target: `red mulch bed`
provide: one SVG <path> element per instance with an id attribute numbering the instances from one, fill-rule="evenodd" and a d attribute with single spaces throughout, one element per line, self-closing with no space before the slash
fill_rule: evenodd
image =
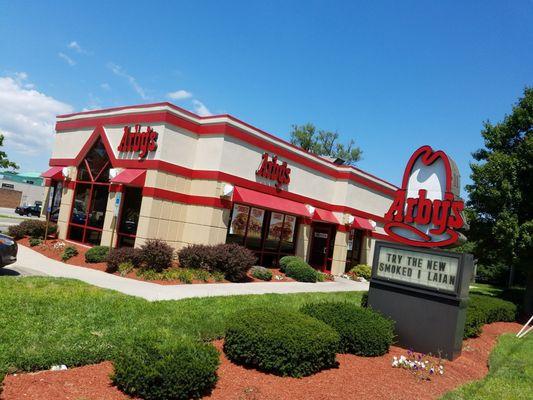
<path id="1" fill-rule="evenodd" d="M 406 350 L 393 346 L 387 356 L 368 358 L 351 355 L 338 355 L 339 368 L 323 371 L 312 376 L 300 379 L 279 377 L 232 364 L 221 353 L 221 365 L 218 371 L 219 381 L 211 395 L 205 398 L 213 400 L 239 399 L 246 400 L 287 400 L 372 399 L 384 400 L 437 399 L 445 393 L 465 383 L 483 378 L 488 372 L 487 361 L 499 335 L 503 333 L 516 332 L 522 327 L 516 323 L 496 323 L 484 326 L 482 336 L 464 341 L 462 355 L 453 362 L 445 362 L 445 374 L 430 381 L 420 381 L 408 371 L 391 367 L 392 356 L 406 355 Z M 4 391 L 1 400 L 27 399 L 32 400 L 71 400 L 75 399 L 94 400 L 123 400 L 132 399 L 111 386 L 109 375 L 112 371 L 112 366 L 108 361 L 100 364 L 71 369 L 66 371 L 29 373 L 7 376 L 4 381 Z M 222 341 L 215 341 L 215 347 L 222 349 Z"/>
<path id="2" fill-rule="evenodd" d="M 69 265 L 80 266 L 106 272 L 106 263 L 89 263 L 85 262 L 85 253 L 91 248 L 76 243 L 54 239 L 50 239 L 44 244 L 32 247 L 29 244 L 29 238 L 25 237 L 16 241 L 18 244 L 28 247 L 52 259 L 63 262 Z M 76 247 L 78 251 L 77 255 L 66 261 L 61 260 L 62 249 L 56 249 L 52 246 L 58 242 L 63 242 L 67 245 Z M 186 284 L 178 280 L 149 280 L 138 277 L 134 271 L 123 276 L 132 279 L 154 283 L 162 285 L 177 285 Z M 293 282 L 294 280 L 288 277 L 278 269 L 271 269 L 273 276 L 279 275 L 283 276 L 283 280 L 277 280 L 273 279 L 268 282 Z M 227 283 L 230 281 L 224 280 L 221 282 L 217 282 L 213 280 L 206 282 L 198 280 L 193 280 L 192 284 L 216 283 Z M 266 282 L 253 277 L 248 274 L 248 282 Z M 117 271 L 113 275 L 122 276 Z"/>

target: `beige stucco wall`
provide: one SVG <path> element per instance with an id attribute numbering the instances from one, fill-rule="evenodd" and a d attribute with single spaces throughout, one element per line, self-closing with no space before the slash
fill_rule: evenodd
<path id="1" fill-rule="evenodd" d="M 345 272 L 346 259 L 348 242 L 349 236 L 348 232 L 337 230 L 335 238 L 335 243 L 333 252 L 333 256 L 331 268 L 332 275 L 340 275 Z"/>
<path id="2" fill-rule="evenodd" d="M 296 246 L 295 251 L 295 255 L 300 257 L 304 259 L 308 258 L 310 246 L 311 236 L 311 232 L 312 230 L 311 225 L 300 223 L 298 230 Z"/>

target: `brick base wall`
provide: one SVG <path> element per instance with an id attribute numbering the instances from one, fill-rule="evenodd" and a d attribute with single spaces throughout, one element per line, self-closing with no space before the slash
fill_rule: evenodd
<path id="1" fill-rule="evenodd" d="M 0 207 L 12 208 L 16 208 L 20 205 L 22 196 L 22 192 L 10 189 L 0 188 Z"/>

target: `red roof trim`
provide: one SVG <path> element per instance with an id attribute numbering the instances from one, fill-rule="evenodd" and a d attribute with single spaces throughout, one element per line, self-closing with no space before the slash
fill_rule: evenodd
<path id="1" fill-rule="evenodd" d="M 130 186 L 140 187 L 144 186 L 146 175 L 146 170 L 138 169 L 126 169 L 121 172 L 115 177 L 109 181 L 113 184 L 122 184 Z"/>
<path id="2" fill-rule="evenodd" d="M 340 223 L 333 213 L 331 211 L 318 208 L 316 208 L 313 215 L 313 220 L 325 222 L 340 225 Z"/>
<path id="3" fill-rule="evenodd" d="M 309 212 L 305 205 L 301 203 L 264 193 L 240 187 L 235 187 L 233 194 L 233 202 L 246 204 L 259 207 L 288 213 L 309 218 Z"/>
<path id="4" fill-rule="evenodd" d="M 50 168 L 46 171 L 41 174 L 41 177 L 50 179 L 61 180 L 63 179 L 62 171 L 63 167 L 59 166 L 55 166 Z"/>
<path id="5" fill-rule="evenodd" d="M 368 219 L 362 218 L 358 216 L 354 216 L 353 228 L 354 227 L 360 229 L 372 231 L 374 230 L 374 228 Z"/>

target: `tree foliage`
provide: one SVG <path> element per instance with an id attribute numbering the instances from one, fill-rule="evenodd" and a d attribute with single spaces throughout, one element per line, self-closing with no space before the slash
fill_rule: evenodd
<path id="1" fill-rule="evenodd" d="M 17 164 L 9 160 L 6 153 L 5 152 L 0 150 L 0 168 L 3 169 L 18 169 L 19 167 Z M 4 135 L 0 133 L 0 148 L 2 148 L 3 147 Z"/>
<path id="2" fill-rule="evenodd" d="M 474 153 L 475 162 L 471 164 L 472 184 L 466 187 L 469 194 L 468 206 L 473 212 L 470 219 L 470 236 L 475 242 L 474 253 L 484 265 L 505 265 L 531 275 L 533 254 L 533 88 L 526 88 L 523 96 L 513 108 L 512 113 L 504 117 L 503 121 L 495 124 L 486 121 L 481 132 L 485 146 Z"/>
<path id="3" fill-rule="evenodd" d="M 355 145 L 355 141 L 352 139 L 346 144 L 338 143 L 339 133 L 330 131 L 318 130 L 311 122 L 303 125 L 293 125 L 290 135 L 290 142 L 306 151 L 319 155 L 342 159 L 348 164 L 352 165 L 361 159 L 362 153 L 361 149 Z"/>

